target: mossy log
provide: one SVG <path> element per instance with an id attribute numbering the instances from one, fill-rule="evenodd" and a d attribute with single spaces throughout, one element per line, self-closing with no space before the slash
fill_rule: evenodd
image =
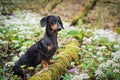
<path id="1" fill-rule="evenodd" d="M 88 0 L 88 1 L 85 5 L 85 6 L 82 11 L 81 11 L 79 15 L 74 16 L 70 21 L 71 25 L 75 25 L 79 19 L 83 18 L 87 13 L 88 11 L 89 10 L 95 5 L 98 0 Z"/>
<path id="2" fill-rule="evenodd" d="M 75 61 L 77 65 L 78 63 L 78 54 L 77 54 L 79 50 L 79 43 L 75 40 L 71 42 L 67 45 L 66 44 L 65 50 L 64 48 L 62 53 L 61 51 L 58 55 L 58 58 L 56 59 L 54 64 L 49 65 L 49 68 L 46 70 L 42 70 L 31 77 L 29 80 L 59 80 L 61 75 L 62 75 L 67 72 L 67 69 L 71 62 L 71 61 Z"/>

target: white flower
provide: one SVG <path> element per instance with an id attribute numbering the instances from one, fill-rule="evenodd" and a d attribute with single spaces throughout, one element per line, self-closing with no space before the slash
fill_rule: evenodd
<path id="1" fill-rule="evenodd" d="M 92 51 L 92 48 L 88 48 L 89 51 Z"/>
<path id="2" fill-rule="evenodd" d="M 92 56 L 93 58 L 97 58 L 97 56 L 93 55 Z"/>
<path id="3" fill-rule="evenodd" d="M 112 66 L 114 68 L 120 68 L 120 63 L 113 63 Z"/>
<path id="4" fill-rule="evenodd" d="M 10 28 L 9 30 L 13 31 L 17 31 L 19 29 L 16 27 L 14 28 Z"/>
<path id="5" fill-rule="evenodd" d="M 120 47 L 120 46 L 116 44 L 112 46 L 117 49 L 118 48 Z"/>
<path id="6" fill-rule="evenodd" d="M 93 37 L 92 39 L 92 37 L 88 38 L 84 37 L 83 40 L 83 44 L 91 44 L 92 42 Z"/>
<path id="7" fill-rule="evenodd" d="M 26 38 L 22 35 L 17 36 L 20 38 L 24 38 L 22 39 Z"/>
<path id="8" fill-rule="evenodd" d="M 98 67 L 99 68 L 103 69 L 101 68 L 106 68 L 106 67 L 105 63 L 101 63 Z"/>
<path id="9" fill-rule="evenodd" d="M 100 75 L 104 74 L 102 70 L 103 69 L 97 69 L 95 72 L 95 76 L 102 76 Z"/>
<path id="10" fill-rule="evenodd" d="M 87 47 L 84 45 L 82 45 L 81 48 L 85 49 Z"/>
<path id="11" fill-rule="evenodd" d="M 14 65 L 14 62 L 8 62 L 4 65 L 7 67 L 10 67 Z"/>
<path id="12" fill-rule="evenodd" d="M 110 42 L 112 42 L 116 41 L 116 38 L 117 34 L 111 30 L 107 30 L 99 29 L 100 30 L 96 30 L 93 32 L 94 36 L 98 35 L 99 37 L 103 37 L 107 38 Z M 97 37 L 98 38 L 93 38 L 95 39 L 99 38 Z M 108 35 L 109 35 L 109 36 L 108 37 Z"/>
<path id="13" fill-rule="evenodd" d="M 89 79 L 89 75 L 85 73 L 80 73 L 82 74 L 76 75 L 70 80 L 82 80 Z"/>
<path id="14" fill-rule="evenodd" d="M 5 41 L 2 41 L 2 44 L 7 44 L 9 42 Z"/>
<path id="15" fill-rule="evenodd" d="M 21 52 L 20 51 L 19 56 L 21 56 L 26 52 Z"/>
<path id="16" fill-rule="evenodd" d="M 115 68 L 113 71 L 113 72 L 118 73 L 120 74 L 120 70 Z"/>
<path id="17" fill-rule="evenodd" d="M 112 60 L 116 62 L 119 62 L 120 64 L 120 50 L 112 53 L 113 59 Z"/>
<path id="18" fill-rule="evenodd" d="M 13 57 L 13 61 L 16 62 L 19 58 L 17 55 Z"/>
<path id="19" fill-rule="evenodd" d="M 29 31 L 28 30 L 27 34 L 31 35 L 35 33 L 31 31 Z"/>
<path id="20" fill-rule="evenodd" d="M 18 41 L 16 40 L 11 41 L 14 43 L 18 43 Z"/>
<path id="21" fill-rule="evenodd" d="M 103 50 L 107 48 L 106 46 L 101 46 L 96 48 L 98 50 Z"/>
<path id="22" fill-rule="evenodd" d="M 99 57 L 99 58 L 97 59 L 101 61 L 105 59 L 103 57 Z"/>
<path id="23" fill-rule="evenodd" d="M 107 66 L 105 67 L 113 66 L 111 65 L 115 63 L 111 60 L 107 60 L 105 64 Z"/>
<path id="24" fill-rule="evenodd" d="M 95 53 L 99 56 L 102 56 L 102 53 L 100 52 Z"/>
<path id="25" fill-rule="evenodd" d="M 97 35 L 94 35 L 93 38 L 93 40 L 99 40 L 101 38 Z"/>
<path id="26" fill-rule="evenodd" d="M 120 36 L 117 37 L 117 41 L 120 45 Z"/>
<path id="27" fill-rule="evenodd" d="M 106 69 L 111 68 L 113 72 L 118 73 L 120 73 L 120 69 L 119 71 L 120 65 L 120 51 L 118 51 L 113 53 L 112 52 L 113 59 L 109 60 L 105 61 L 107 62 L 101 63 L 98 67 L 98 68 L 95 73 L 95 76 L 97 76 L 96 80 L 99 76 L 101 76 L 102 73 L 103 75 L 103 71 L 108 70 Z"/>
<path id="28" fill-rule="evenodd" d="M 26 46 L 22 46 L 20 49 L 23 51 L 27 49 L 27 47 Z"/>
<path id="29" fill-rule="evenodd" d="M 116 56 L 114 56 L 112 60 L 116 62 L 120 62 L 120 55 Z"/>

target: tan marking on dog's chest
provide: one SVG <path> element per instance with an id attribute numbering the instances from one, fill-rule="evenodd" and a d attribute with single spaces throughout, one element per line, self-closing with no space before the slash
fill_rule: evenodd
<path id="1" fill-rule="evenodd" d="M 52 48 L 53 47 L 49 46 L 47 47 L 48 51 L 52 49 Z"/>

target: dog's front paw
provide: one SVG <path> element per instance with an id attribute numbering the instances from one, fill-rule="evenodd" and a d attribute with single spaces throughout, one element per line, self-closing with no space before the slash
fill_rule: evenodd
<path id="1" fill-rule="evenodd" d="M 45 62 L 43 59 L 42 64 L 43 69 L 44 68 L 48 68 L 48 64 L 46 60 Z"/>

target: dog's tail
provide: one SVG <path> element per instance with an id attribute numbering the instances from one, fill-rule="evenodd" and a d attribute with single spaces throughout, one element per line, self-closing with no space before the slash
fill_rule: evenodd
<path id="1" fill-rule="evenodd" d="M 13 69 L 14 75 L 18 75 L 22 77 L 23 79 L 25 77 L 22 69 L 18 66 L 14 66 Z"/>

